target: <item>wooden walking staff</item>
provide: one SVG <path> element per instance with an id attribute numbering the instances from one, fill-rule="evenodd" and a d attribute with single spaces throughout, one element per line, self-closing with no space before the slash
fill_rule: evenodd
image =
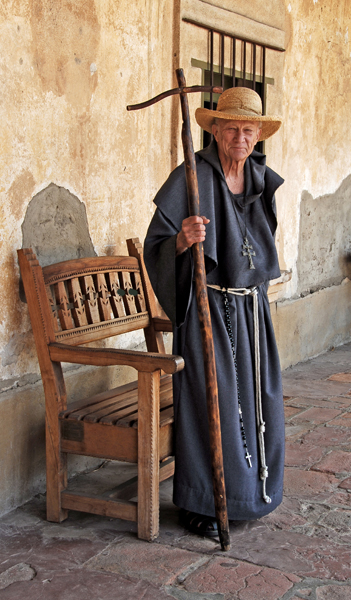
<path id="1" fill-rule="evenodd" d="M 213 484 L 216 516 L 221 546 L 222 550 L 229 550 L 230 542 L 226 500 L 221 433 L 216 369 L 212 329 L 208 298 L 203 246 L 203 243 L 197 243 L 192 246 L 197 304 L 201 331 L 206 385 L 207 409 L 208 413 Z M 183 123 L 182 133 L 189 209 L 190 216 L 201 216 L 200 209 L 196 164 L 191 132 L 189 110 L 187 94 L 194 92 L 208 92 L 221 93 L 223 88 L 207 86 L 197 86 L 187 87 L 182 68 L 176 70 L 179 87 L 163 93 L 150 100 L 138 105 L 127 106 L 127 110 L 135 110 L 149 106 L 168 96 L 176 94 L 180 95 Z"/>

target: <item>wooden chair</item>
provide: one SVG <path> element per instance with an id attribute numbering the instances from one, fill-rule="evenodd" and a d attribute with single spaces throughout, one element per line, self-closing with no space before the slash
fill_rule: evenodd
<path id="1" fill-rule="evenodd" d="M 171 322 L 161 316 L 144 266 L 141 243 L 136 239 L 127 241 L 129 256 L 84 258 L 62 262 L 41 268 L 35 255 L 31 249 L 18 250 L 18 258 L 39 360 L 46 401 L 46 443 L 47 519 L 58 523 L 66 519 L 69 509 L 104 515 L 138 522 L 138 537 L 150 541 L 159 535 L 159 482 L 173 474 L 173 462 L 164 460 L 172 456 L 173 404 L 171 375 L 182 369 L 185 363 L 181 357 L 165 354 L 162 331 L 171 331 Z M 115 500 L 68 492 L 66 459 L 68 453 L 138 463 L 138 502 Z M 134 367 L 138 372 L 137 381 L 68 405 L 61 362 L 100 366 L 123 365 Z M 80 345 L 143 328 L 148 352 L 118 349 L 86 347 Z"/>

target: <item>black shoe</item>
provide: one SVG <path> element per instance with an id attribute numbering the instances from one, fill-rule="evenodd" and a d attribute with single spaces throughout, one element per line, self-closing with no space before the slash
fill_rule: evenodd
<path id="1" fill-rule="evenodd" d="M 180 509 L 180 521 L 183 527 L 192 533 L 194 533 L 203 537 L 218 537 L 218 531 L 217 522 L 215 518 L 210 517 L 182 509 Z"/>

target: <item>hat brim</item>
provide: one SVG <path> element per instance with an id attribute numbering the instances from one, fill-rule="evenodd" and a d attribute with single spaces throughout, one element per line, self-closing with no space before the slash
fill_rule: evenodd
<path id="1" fill-rule="evenodd" d="M 282 122 L 281 118 L 276 116 L 256 115 L 249 115 L 226 113 L 203 108 L 198 108 L 195 112 L 195 118 L 200 127 L 212 134 L 212 126 L 215 122 L 216 119 L 248 121 L 253 122 L 257 121 L 262 123 L 262 130 L 260 138 L 260 141 L 266 140 L 279 130 Z"/>

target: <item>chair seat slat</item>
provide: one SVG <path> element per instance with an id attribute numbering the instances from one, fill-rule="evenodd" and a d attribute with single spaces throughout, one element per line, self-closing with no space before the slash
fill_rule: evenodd
<path id="1" fill-rule="evenodd" d="M 104 422 L 104 419 L 110 420 L 111 415 L 127 415 L 137 410 L 137 398 L 135 393 L 134 397 L 130 397 L 113 403 L 107 404 L 103 407 L 98 406 L 95 411 L 91 411 L 88 415 L 84 416 L 84 420 L 88 422 Z"/>
<path id="2" fill-rule="evenodd" d="M 128 392 L 132 392 L 137 389 L 137 381 L 134 381 L 127 384 L 121 386 L 117 388 L 112 389 L 101 392 L 91 397 L 86 398 L 70 403 L 69 407 L 64 411 L 60 414 L 60 418 L 63 419 L 68 417 L 77 410 L 84 409 L 96 404 L 97 402 L 101 402 L 105 400 L 109 400 L 111 398 L 119 398 Z"/>
<path id="3" fill-rule="evenodd" d="M 129 397 L 125 398 L 116 399 L 116 396 L 101 402 L 97 402 L 87 407 L 82 408 L 74 411 L 69 415 L 69 418 L 77 421 L 82 419 L 86 420 L 90 422 L 97 422 L 100 418 L 100 417 L 110 413 L 111 411 L 118 410 L 135 402 L 135 394 L 130 393 Z"/>
<path id="4" fill-rule="evenodd" d="M 60 414 L 60 420 L 85 421 L 91 423 L 98 423 L 118 426 L 119 427 L 132 427 L 137 425 L 138 415 L 138 394 L 137 381 L 122 387 L 124 388 L 121 394 L 119 388 L 95 395 L 91 398 L 86 400 L 85 404 L 81 401 L 70 406 L 69 409 Z M 161 377 L 160 388 L 160 405 L 161 415 L 164 415 L 173 405 L 172 381 L 169 376 Z"/>
<path id="5" fill-rule="evenodd" d="M 137 419 L 138 411 L 138 401 L 136 397 L 135 400 L 136 401 L 123 409 L 119 410 L 119 409 L 112 411 L 108 414 L 100 418 L 99 422 L 103 424 L 108 424 L 112 425 L 130 427 L 129 422 Z M 123 422 L 126 421 L 126 424 Z"/>
<path id="6" fill-rule="evenodd" d="M 120 427 L 132 427 L 137 426 L 138 416 L 137 403 L 134 411 L 132 410 L 122 412 L 117 410 L 106 417 L 102 418 L 100 422 L 113 425 Z M 160 408 L 161 412 L 166 409 L 172 407 L 173 403 L 173 394 L 168 391 L 164 395 L 160 389 Z"/>

